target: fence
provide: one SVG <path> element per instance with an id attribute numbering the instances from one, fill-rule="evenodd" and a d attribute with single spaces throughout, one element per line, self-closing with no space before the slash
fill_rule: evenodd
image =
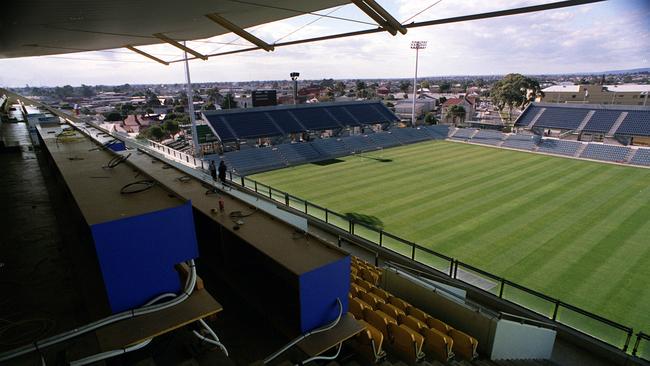
<path id="1" fill-rule="evenodd" d="M 239 176 L 230 172 L 229 178 L 234 183 L 257 194 L 306 214 L 312 218 L 319 220 L 386 249 L 420 263 L 451 278 L 457 279 L 481 291 L 486 291 L 499 298 L 521 306 L 526 309 L 612 346 L 641 358 L 650 359 L 650 336 L 642 332 L 637 334 L 634 349 L 630 351 L 630 344 L 634 335 L 633 329 L 536 291 L 422 246 L 382 230 L 374 228 L 335 212 L 249 178 Z"/>

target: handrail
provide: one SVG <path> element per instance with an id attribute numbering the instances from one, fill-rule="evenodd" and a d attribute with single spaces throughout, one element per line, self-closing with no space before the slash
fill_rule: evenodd
<path id="1" fill-rule="evenodd" d="M 498 319 L 510 320 L 519 322 L 523 324 L 527 324 L 537 326 L 544 328 L 555 330 L 557 328 L 554 324 L 546 322 L 536 320 L 504 312 L 499 312 Z"/>
<path id="2" fill-rule="evenodd" d="M 639 355 L 637 355 L 638 350 L 642 340 L 647 341 L 645 342 L 650 342 L 650 335 L 647 334 L 642 332 L 638 332 L 640 333 L 637 333 L 637 338 L 634 345 L 632 352 L 632 355 L 648 361 L 650 361 L 650 356 L 649 358 L 645 358 Z M 647 346 L 650 347 L 650 344 Z"/>

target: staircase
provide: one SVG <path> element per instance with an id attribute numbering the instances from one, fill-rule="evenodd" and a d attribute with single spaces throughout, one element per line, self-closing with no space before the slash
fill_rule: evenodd
<path id="1" fill-rule="evenodd" d="M 577 127 L 576 132 L 579 133 L 581 132 L 590 120 L 595 113 L 597 111 L 593 110 L 590 110 L 585 117 L 579 126 Z"/>
<path id="2" fill-rule="evenodd" d="M 537 114 L 531 121 L 527 127 L 529 129 L 531 129 L 537 121 L 541 116 L 546 109 L 547 108 L 542 108 Z"/>
<path id="3" fill-rule="evenodd" d="M 579 157 L 586 148 L 588 144 L 584 144 L 584 142 L 577 150 L 573 157 Z"/>
<path id="4" fill-rule="evenodd" d="M 628 112 L 622 112 L 621 114 L 616 121 L 609 131 L 606 136 L 609 137 L 615 136 L 614 135 L 628 114 Z"/>
<path id="5" fill-rule="evenodd" d="M 630 147 L 630 151 L 624 160 L 625 163 L 629 164 L 638 150 L 639 149 L 631 148 Z"/>

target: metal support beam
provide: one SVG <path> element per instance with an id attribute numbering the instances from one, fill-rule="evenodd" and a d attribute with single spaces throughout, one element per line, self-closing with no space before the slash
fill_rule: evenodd
<path id="1" fill-rule="evenodd" d="M 178 42 L 161 33 L 154 33 L 153 36 L 167 43 L 184 51 L 193 55 L 198 58 L 205 60 L 209 59 L 208 58 L 208 57 L 198 52 L 193 50 Z"/>
<path id="2" fill-rule="evenodd" d="M 407 34 L 407 29 L 396 19 L 387 11 L 380 5 L 374 0 L 362 0 L 379 15 L 384 18 L 387 23 L 402 34 Z"/>
<path id="3" fill-rule="evenodd" d="M 248 32 L 242 28 L 219 15 L 215 13 L 205 15 L 207 18 L 218 24 L 222 27 L 236 34 L 242 38 L 253 44 L 266 51 L 274 51 L 274 46 L 269 44 Z"/>
<path id="4" fill-rule="evenodd" d="M 374 10 L 362 0 L 351 0 L 351 2 L 357 6 L 361 10 L 365 13 L 384 29 L 393 35 L 397 35 L 397 30 L 385 19 Z"/>
<path id="5" fill-rule="evenodd" d="M 169 62 L 167 62 L 152 55 L 136 48 L 130 45 L 126 45 L 125 48 L 137 53 L 152 60 L 167 66 L 169 65 Z"/>

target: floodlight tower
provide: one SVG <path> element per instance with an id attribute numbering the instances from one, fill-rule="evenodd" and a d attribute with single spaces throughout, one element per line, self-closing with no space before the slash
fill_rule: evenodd
<path id="1" fill-rule="evenodd" d="M 415 117 L 416 95 L 417 95 L 417 77 L 418 63 L 419 49 L 425 49 L 427 45 L 427 41 L 412 41 L 410 48 L 416 50 L 415 72 L 413 86 L 413 91 L 414 91 L 413 95 L 412 108 L 412 127 L 415 127 L 416 120 Z"/>
<path id="2" fill-rule="evenodd" d="M 291 79 L 293 82 L 293 101 L 295 106 L 297 103 L 297 90 L 298 82 L 297 80 L 300 74 L 298 73 L 300 72 L 291 72 L 290 75 Z"/>

